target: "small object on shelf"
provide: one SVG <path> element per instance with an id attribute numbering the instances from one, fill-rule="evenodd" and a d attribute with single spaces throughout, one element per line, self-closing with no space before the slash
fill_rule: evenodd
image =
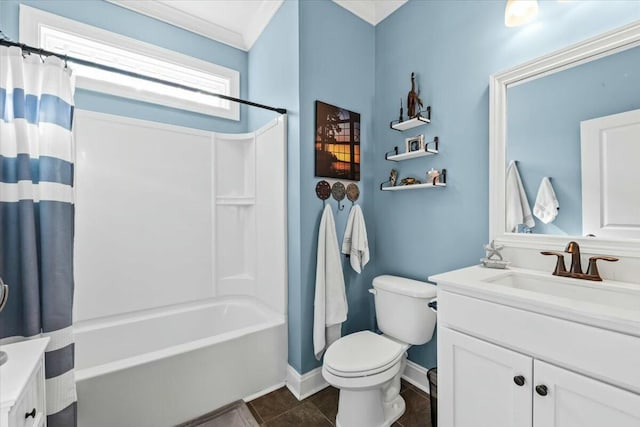
<path id="1" fill-rule="evenodd" d="M 424 149 L 424 135 L 420 134 L 413 137 L 407 138 L 405 140 L 405 153 L 416 152 Z"/>
<path id="2" fill-rule="evenodd" d="M 398 173 L 396 169 L 392 169 L 390 173 L 389 181 L 392 187 L 396 185 L 398 177 Z"/>
<path id="3" fill-rule="evenodd" d="M 407 185 L 412 185 L 421 184 L 421 181 L 415 178 L 411 177 L 407 177 L 401 180 L 401 184 L 406 186 Z"/>
<path id="4" fill-rule="evenodd" d="M 485 258 L 480 259 L 484 267 L 488 268 L 501 269 L 505 269 L 510 263 L 504 260 L 502 254 L 499 252 L 505 247 L 501 245 L 496 246 L 495 241 L 491 241 L 491 244 L 484 245 L 485 253 Z"/>
<path id="5" fill-rule="evenodd" d="M 411 72 L 411 89 L 407 96 L 407 114 L 410 119 L 416 117 L 420 116 L 420 112 L 423 105 L 422 101 L 416 91 L 415 86 L 415 73 Z"/>
<path id="6" fill-rule="evenodd" d="M 402 97 L 400 100 L 400 110 L 398 122 L 402 122 L 404 121 L 403 112 Z"/>
<path id="7" fill-rule="evenodd" d="M 438 183 L 439 183 L 440 172 L 432 168 L 427 172 L 427 178 L 428 182 L 430 182 L 434 185 Z"/>
<path id="8" fill-rule="evenodd" d="M 357 200 L 358 200 L 359 196 L 360 193 L 359 188 L 356 183 L 351 183 L 347 186 L 346 191 L 347 197 L 354 205 Z"/>
<path id="9" fill-rule="evenodd" d="M 423 111 L 419 112 L 416 117 L 410 118 L 404 121 L 390 121 L 390 128 L 399 131 L 403 131 L 417 127 L 431 122 L 430 115 L 431 117 L 431 107 L 429 106 Z"/>

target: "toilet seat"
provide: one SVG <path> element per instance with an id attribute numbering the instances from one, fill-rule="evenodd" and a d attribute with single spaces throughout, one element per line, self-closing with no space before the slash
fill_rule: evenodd
<path id="1" fill-rule="evenodd" d="M 324 367 L 330 373 L 336 376 L 345 378 L 364 377 L 378 374 L 394 367 L 402 358 L 408 346 L 403 345 L 386 337 L 374 333 L 370 331 L 361 331 L 344 337 L 333 343 L 328 349 L 324 358 Z"/>

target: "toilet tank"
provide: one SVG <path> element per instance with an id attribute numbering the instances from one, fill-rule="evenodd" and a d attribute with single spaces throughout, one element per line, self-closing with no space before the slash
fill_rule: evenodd
<path id="1" fill-rule="evenodd" d="M 389 275 L 375 277 L 373 283 L 376 315 L 379 329 L 387 336 L 411 345 L 421 345 L 431 340 L 436 325 L 436 313 L 427 306 L 428 302 L 436 296 L 436 286 L 425 282 Z"/>

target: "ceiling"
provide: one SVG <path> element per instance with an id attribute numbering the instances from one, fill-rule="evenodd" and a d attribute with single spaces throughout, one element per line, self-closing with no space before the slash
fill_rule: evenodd
<path id="1" fill-rule="evenodd" d="M 284 0 L 143 0 L 107 0 L 113 3 L 212 39 L 246 51 L 250 49 L 266 27 L 281 5 Z M 341 6 L 373 25 L 377 24 L 404 4 L 408 0 L 332 0 L 337 4 Z"/>

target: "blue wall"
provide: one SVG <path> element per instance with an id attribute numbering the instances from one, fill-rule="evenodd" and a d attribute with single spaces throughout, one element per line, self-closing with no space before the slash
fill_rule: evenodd
<path id="1" fill-rule="evenodd" d="M 508 117 L 507 128 L 507 165 L 510 160 L 518 160 L 518 167 L 529 202 L 533 207 L 541 179 L 545 176 L 551 177 L 553 186 L 560 205 L 558 215 L 554 222 L 546 225 L 534 217 L 536 224 L 531 232 L 547 234 L 582 235 L 582 193 L 580 122 L 586 120 L 640 108 L 640 47 L 636 47 L 565 71 L 509 88 L 507 92 Z"/>
<path id="2" fill-rule="evenodd" d="M 300 242 L 301 238 L 300 217 L 301 213 L 300 200 L 300 137 L 299 124 L 300 120 L 299 85 L 299 11 L 297 2 L 285 1 L 269 24 L 250 50 L 248 63 L 249 75 L 249 97 L 252 101 L 287 108 L 288 142 L 287 158 L 288 204 L 288 359 L 290 365 L 300 372 L 302 364 L 301 325 L 302 320 L 300 264 Z M 273 118 L 276 113 L 252 108 L 249 112 L 249 129 L 257 129 Z"/>
<path id="3" fill-rule="evenodd" d="M 420 1 L 412 0 L 375 27 L 375 121 L 374 169 L 377 181 L 386 180 L 393 164 L 384 160 L 384 152 L 402 144 L 405 137 L 424 131 L 428 140 L 436 135 L 440 137 L 442 151 L 436 156 L 399 163 L 400 176 L 413 175 L 420 177 L 431 167 L 448 169 L 448 187 L 443 189 L 421 190 L 393 193 L 374 191 L 377 272 L 398 274 L 423 280 L 430 275 L 477 263 L 483 254 L 482 246 L 488 239 L 488 155 L 489 75 L 640 18 L 640 2 L 591 1 L 562 3 L 555 1 L 540 1 L 540 12 L 535 22 L 523 27 L 508 28 L 503 25 L 505 1 Z M 416 71 L 422 98 L 432 109 L 432 124 L 402 134 L 388 129 L 388 122 L 398 116 L 399 97 L 405 97 L 410 87 L 409 75 Z M 436 364 L 435 338 L 430 343 L 410 350 L 410 359 L 428 368 Z"/>
<path id="4" fill-rule="evenodd" d="M 315 195 L 315 186 L 319 179 L 314 177 L 315 100 L 321 100 L 361 114 L 361 128 L 362 172 L 359 184 L 361 191 L 360 202 L 371 230 L 373 221 L 372 212 L 373 95 L 374 85 L 374 28 L 331 1 L 303 2 L 286 1 L 250 51 L 249 58 L 249 95 L 252 100 L 285 106 L 289 111 L 288 188 L 289 218 L 289 291 L 288 295 L 289 337 L 289 364 L 302 374 L 320 365 L 314 356 L 312 337 L 317 235 L 323 204 Z M 349 315 L 343 329 L 344 333 L 370 328 L 372 324 L 372 302 L 367 291 L 374 271 L 373 259 L 360 276 L 354 273 L 345 261 L 344 268 L 349 306 Z M 339 240 L 341 241 L 349 209 L 348 203 L 344 211 L 334 210 Z M 250 116 L 250 128 L 256 128 L 269 119 L 268 115 L 251 111 Z M 370 245 L 373 251 L 375 247 L 375 237 L 370 235 Z"/>
<path id="5" fill-rule="evenodd" d="M 19 32 L 19 5 L 23 4 L 103 29 L 236 70 L 240 72 L 241 98 L 245 98 L 248 92 L 247 67 L 248 54 L 245 52 L 117 6 L 103 0 L 58 0 L 54 1 L 38 0 L 0 0 L 0 28 L 14 40 L 18 40 Z M 76 107 L 82 109 L 201 129 L 223 132 L 246 132 L 247 107 L 241 107 L 241 121 L 233 121 L 185 111 L 84 90 L 77 90 L 75 98 Z"/>
<path id="6" fill-rule="evenodd" d="M 306 372 L 320 365 L 313 355 L 312 328 L 318 229 L 323 204 L 315 195 L 315 185 L 321 178 L 314 178 L 315 101 L 320 100 L 361 114 L 361 161 L 360 202 L 368 227 L 370 248 L 373 257 L 361 275 L 356 275 L 343 256 L 343 260 L 349 312 L 347 321 L 343 326 L 343 334 L 370 328 L 372 324 L 372 299 L 368 292 L 376 261 L 375 253 L 376 241 L 373 231 L 374 222 L 372 196 L 374 178 L 372 157 L 374 144 L 373 123 L 374 81 L 374 27 L 330 1 L 301 1 L 300 6 L 300 196 L 301 211 L 300 272 L 301 297 L 300 304 L 302 317 L 299 325 L 301 337 L 302 359 L 301 372 Z M 350 204 L 341 212 L 336 211 L 336 202 L 331 199 L 340 243 L 342 239 Z"/>

